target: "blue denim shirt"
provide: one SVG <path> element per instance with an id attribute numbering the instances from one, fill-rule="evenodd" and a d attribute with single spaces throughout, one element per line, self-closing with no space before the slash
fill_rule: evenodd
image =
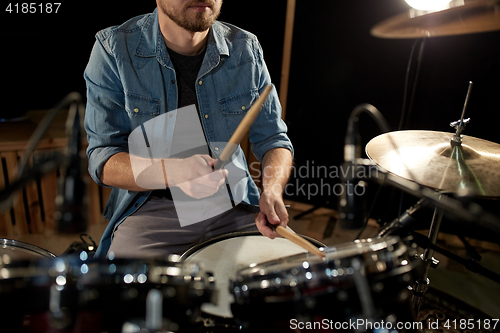
<path id="1" fill-rule="evenodd" d="M 84 74 L 87 85 L 87 104 L 85 120 L 88 142 L 89 173 L 95 182 L 106 187 L 100 180 L 104 164 L 113 155 L 120 152 L 128 152 L 127 140 L 130 133 L 139 125 L 157 116 L 177 109 L 177 92 L 176 75 L 159 28 L 157 9 L 153 13 L 136 17 L 119 26 L 110 27 L 99 32 Z M 227 142 L 247 111 L 263 90 L 271 81 L 263 56 L 262 48 L 254 35 L 232 25 L 216 21 L 210 30 L 204 59 L 197 78 L 196 91 L 203 130 L 213 157 L 217 158 L 224 148 L 219 146 L 221 142 Z M 293 152 L 293 148 L 286 134 L 287 127 L 281 119 L 281 108 L 275 88 L 273 88 L 260 113 L 250 130 L 249 137 L 253 152 L 260 162 L 266 152 L 274 148 L 286 148 Z M 147 199 L 151 192 L 136 192 L 113 188 L 104 213 L 109 222 L 95 256 L 105 256 L 111 243 L 113 231 L 126 217 L 134 213 Z M 258 189 L 252 179 L 248 176 L 248 193 L 242 202 L 252 205 L 258 205 L 259 195 Z"/>

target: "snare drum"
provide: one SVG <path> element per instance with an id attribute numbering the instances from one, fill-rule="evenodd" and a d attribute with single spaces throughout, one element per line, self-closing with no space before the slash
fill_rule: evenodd
<path id="1" fill-rule="evenodd" d="M 324 250 L 326 256 L 323 260 L 315 256 L 304 254 L 299 254 L 258 264 L 239 270 L 230 282 L 230 290 L 236 300 L 231 309 L 234 315 L 244 321 L 249 321 L 255 318 L 270 319 L 275 318 L 293 318 L 290 314 L 304 318 L 320 317 L 339 322 L 345 322 L 352 318 L 364 318 L 368 312 L 372 319 L 396 320 L 413 318 L 410 310 L 408 286 L 412 280 L 410 275 L 417 262 L 413 254 L 398 236 L 375 240 L 371 239 L 329 247 Z"/>
<path id="2" fill-rule="evenodd" d="M 3 300 L 0 303 L 0 322 L 4 331 L 15 332 L 20 331 L 21 324 L 24 316 L 21 302 L 28 304 L 33 308 L 38 308 L 40 295 L 33 293 L 24 293 L 23 291 L 25 280 L 30 278 L 24 276 L 25 270 L 30 269 L 31 265 L 39 260 L 53 258 L 57 257 L 53 253 L 34 245 L 15 240 L 2 238 L 0 241 L 0 298 Z M 20 274 L 20 278 L 13 278 L 13 274 Z"/>
<path id="3" fill-rule="evenodd" d="M 270 239 L 261 235 L 258 231 L 248 231 L 246 232 L 236 232 L 220 236 L 193 247 L 184 253 L 180 258 L 186 262 L 195 262 L 200 264 L 208 271 L 212 272 L 218 294 L 217 304 L 203 304 L 201 308 L 203 313 L 201 317 L 205 326 L 219 326 L 228 327 L 236 325 L 231 308 L 234 298 L 229 289 L 230 279 L 236 278 L 236 271 L 271 260 L 297 254 L 307 255 L 303 248 L 283 238 Z M 323 247 L 326 245 L 308 237 L 304 237 L 318 247 Z"/>

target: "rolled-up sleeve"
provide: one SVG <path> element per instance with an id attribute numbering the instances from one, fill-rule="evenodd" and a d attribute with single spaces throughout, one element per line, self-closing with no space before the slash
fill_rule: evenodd
<path id="1" fill-rule="evenodd" d="M 101 181 L 103 166 L 111 156 L 117 153 L 128 151 L 127 140 L 130 130 L 130 124 L 125 107 L 124 95 L 116 60 L 105 43 L 105 39 L 99 37 L 94 45 L 89 62 L 85 70 L 84 76 L 87 88 L 87 102 L 85 118 L 85 127 L 88 143 L 87 154 L 89 162 L 89 174 L 98 185 L 106 186 Z"/>
<path id="2" fill-rule="evenodd" d="M 293 145 L 287 135 L 287 126 L 281 118 L 281 108 L 276 91 L 274 88 L 273 88 L 260 113 L 250 131 L 250 139 L 252 152 L 260 162 L 262 162 L 263 156 L 270 150 L 277 148 L 284 148 L 289 150 L 294 155 Z"/>
<path id="3" fill-rule="evenodd" d="M 260 112 L 250 130 L 249 138 L 251 143 L 251 149 L 257 159 L 261 162 L 265 153 L 270 150 L 276 148 L 284 148 L 290 150 L 293 156 L 294 152 L 293 147 L 291 142 L 287 135 L 287 127 L 285 123 L 281 118 L 282 110 L 276 89 L 273 87 Z M 255 50 L 259 55 L 259 60 L 257 64 L 260 68 L 260 80 L 259 85 L 261 94 L 266 86 L 271 84 L 271 79 L 266 65 L 263 59 L 262 49 L 257 40 L 254 44 Z"/>

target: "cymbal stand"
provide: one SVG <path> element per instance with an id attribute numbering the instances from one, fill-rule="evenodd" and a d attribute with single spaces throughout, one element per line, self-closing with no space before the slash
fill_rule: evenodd
<path id="1" fill-rule="evenodd" d="M 434 251 L 431 247 L 427 247 L 421 257 L 421 258 L 424 263 L 424 271 L 422 276 L 419 280 L 415 281 L 415 285 L 412 289 L 413 295 L 412 301 L 415 313 L 418 313 L 422 300 L 422 299 L 430 284 L 430 280 L 428 278 L 429 269 L 431 266 L 436 267 L 440 262 L 433 257 Z M 457 130 L 450 142 L 451 147 L 461 147 L 462 143 L 462 133 L 470 119 L 464 119 L 465 112 L 468 104 L 473 83 L 470 80 L 465 101 L 460 120 L 449 124 Z M 436 245 L 437 239 L 443 216 L 443 212 L 436 207 L 433 216 L 428 236 L 431 245 Z M 438 197 L 441 198 L 441 193 Z"/>
<path id="2" fill-rule="evenodd" d="M 418 313 L 423 296 L 429 287 L 430 281 L 428 277 L 430 266 L 437 267 L 439 261 L 433 258 L 434 252 L 431 246 L 427 246 L 421 258 L 424 263 L 424 272 L 421 278 L 415 282 L 413 289 L 413 298 L 412 300 L 415 313 Z M 460 120 L 450 123 L 450 126 L 455 128 L 457 130 L 449 142 L 452 147 L 462 147 L 462 133 L 470 119 L 464 119 L 465 111 L 469 102 L 471 92 L 473 83 L 469 80 L 469 86 L 465 100 L 464 106 Z M 437 238 L 443 217 L 443 212 L 436 207 L 433 215 L 428 237 L 430 241 L 430 245 L 436 245 Z"/>
<path id="3" fill-rule="evenodd" d="M 460 120 L 450 123 L 450 126 L 455 128 L 456 132 L 451 140 L 451 145 L 454 146 L 461 146 L 462 141 L 462 137 L 461 134 L 465 128 L 465 127 L 470 120 L 470 118 L 464 119 L 465 112 L 470 98 L 471 88 L 472 90 L 473 82 L 471 81 L 470 80 L 466 98 Z"/>
<path id="4" fill-rule="evenodd" d="M 428 277 L 429 270 L 431 266 L 434 268 L 439 264 L 439 261 L 434 258 L 433 259 L 434 251 L 431 247 L 427 247 L 424 252 L 420 257 L 424 263 L 424 270 L 422 275 L 415 283 L 411 290 L 413 294 L 412 303 L 415 313 L 418 313 L 422 300 L 430 284 L 430 281 Z M 430 242 L 434 245 L 436 244 L 443 216 L 443 212 L 437 208 L 435 208 L 429 231 L 428 236 Z"/>

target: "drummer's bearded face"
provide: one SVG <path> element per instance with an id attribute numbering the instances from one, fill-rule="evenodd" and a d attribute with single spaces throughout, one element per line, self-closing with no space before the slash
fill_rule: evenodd
<path id="1" fill-rule="evenodd" d="M 222 4 L 222 0 L 157 0 L 158 8 L 173 21 L 179 26 L 191 32 L 199 32 L 208 30 L 219 15 Z"/>

